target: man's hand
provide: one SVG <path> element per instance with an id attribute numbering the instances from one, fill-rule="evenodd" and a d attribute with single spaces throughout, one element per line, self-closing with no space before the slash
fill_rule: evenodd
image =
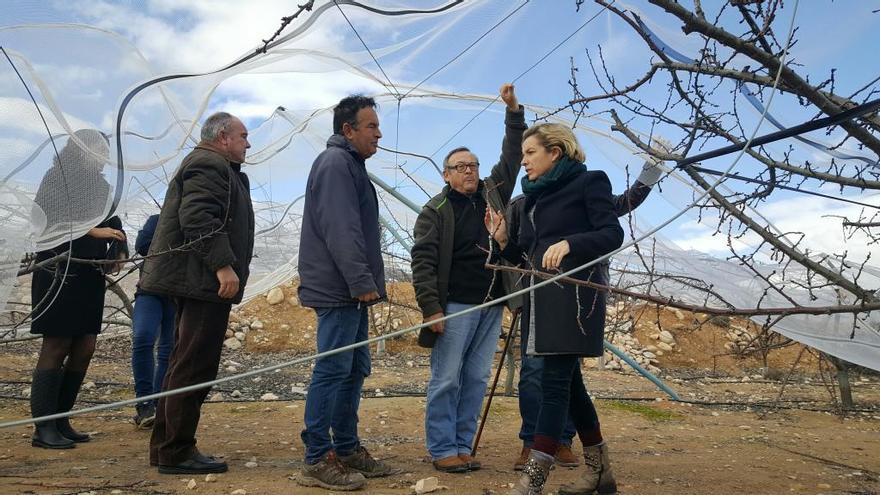
<path id="1" fill-rule="evenodd" d="M 542 261 L 542 266 L 546 269 L 550 270 L 559 268 L 563 259 L 570 251 L 570 247 L 567 240 L 563 240 L 550 246 L 545 252 Z"/>
<path id="2" fill-rule="evenodd" d="M 501 99 L 503 100 L 509 110 L 515 111 L 519 109 L 519 105 L 518 100 L 515 93 L 514 85 L 510 83 L 506 83 L 501 86 L 499 91 Z"/>
<path id="3" fill-rule="evenodd" d="M 89 236 L 100 239 L 105 239 L 119 241 L 125 241 L 126 237 L 123 231 L 115 229 L 108 227 L 102 227 L 100 228 L 96 227 L 90 229 L 87 233 Z"/>
<path id="4" fill-rule="evenodd" d="M 230 265 L 228 265 L 216 271 L 216 275 L 220 286 L 218 293 L 219 297 L 226 299 L 231 299 L 238 293 L 240 280 L 237 275 Z"/>
<path id="5" fill-rule="evenodd" d="M 368 293 L 357 296 L 356 299 L 361 302 L 371 302 L 379 299 L 380 297 L 378 291 L 373 291 Z"/>
<path id="6" fill-rule="evenodd" d="M 495 240 L 500 245 L 501 249 L 505 248 L 508 242 L 508 237 L 506 221 L 503 215 L 487 205 L 484 221 L 487 230 Z"/>
<path id="7" fill-rule="evenodd" d="M 444 321 L 440 321 L 432 324 L 428 327 L 432 331 L 437 334 L 443 334 L 444 328 Z M 430 321 L 436 320 L 444 317 L 444 313 L 439 312 L 424 318 L 424 322 L 426 323 Z"/>

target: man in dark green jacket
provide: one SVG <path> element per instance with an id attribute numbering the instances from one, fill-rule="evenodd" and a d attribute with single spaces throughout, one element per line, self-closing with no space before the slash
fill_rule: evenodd
<path id="1" fill-rule="evenodd" d="M 241 302 L 253 252 L 254 218 L 247 176 L 240 171 L 249 144 L 247 130 L 239 119 L 225 112 L 219 112 L 207 118 L 201 130 L 201 142 L 184 159 L 169 186 L 140 282 L 141 288 L 152 293 L 175 297 L 177 309 L 174 347 L 162 389 L 171 390 L 216 379 L 231 304 Z M 198 474 L 227 471 L 227 464 L 199 453 L 196 447 L 195 434 L 202 404 L 210 389 L 205 389 L 174 395 L 159 400 L 150 445 L 150 462 L 163 474 Z"/>
<path id="2" fill-rule="evenodd" d="M 522 134 L 526 129 L 523 108 L 519 105 L 512 84 L 504 84 L 499 91 L 506 104 L 505 133 L 500 160 L 484 180 L 479 180 L 479 161 L 468 148 L 455 148 L 444 159 L 444 189 L 424 206 L 415 223 L 415 241 L 412 251 L 412 271 L 416 297 L 425 321 L 432 321 L 480 304 L 504 294 L 504 285 L 500 276 L 485 268 L 489 236 L 483 221 L 487 205 L 503 209 L 511 197 L 520 167 Z M 462 472 L 478 469 L 480 465 L 470 457 L 472 443 L 500 328 L 503 307 L 499 304 L 469 314 L 433 324 L 420 335 L 420 342 L 434 339 L 431 360 L 431 377 L 428 387 L 425 423 L 427 448 L 437 470 L 447 472 Z"/>

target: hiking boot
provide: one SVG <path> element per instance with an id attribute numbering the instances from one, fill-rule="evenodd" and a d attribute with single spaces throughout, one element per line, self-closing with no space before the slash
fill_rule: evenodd
<path id="1" fill-rule="evenodd" d="M 150 403 L 138 404 L 136 406 L 137 415 L 134 418 L 134 422 L 138 429 L 151 429 L 155 422 L 156 412 L 156 408 L 154 402 L 148 402 Z"/>
<path id="2" fill-rule="evenodd" d="M 316 464 L 304 466 L 296 480 L 298 484 L 308 487 L 321 487 L 329 490 L 346 491 L 360 490 L 365 484 L 367 479 L 360 473 L 350 471 L 340 460 L 332 449 Z"/>
<path id="3" fill-rule="evenodd" d="M 554 461 L 553 457 L 548 454 L 536 450 L 532 450 L 519 478 L 517 482 L 509 493 L 509 495 L 541 495 L 544 486 L 549 475 L 551 467 Z"/>
<path id="4" fill-rule="evenodd" d="M 468 463 L 459 456 L 450 456 L 433 461 L 433 465 L 436 470 L 447 473 L 463 473 L 468 471 Z"/>
<path id="5" fill-rule="evenodd" d="M 617 485 L 611 468 L 607 445 L 604 442 L 598 445 L 584 448 L 584 458 L 586 470 L 581 478 L 572 483 L 563 486 L 558 490 L 559 495 L 588 495 L 597 492 L 601 494 L 613 494 L 617 492 Z"/>
<path id="6" fill-rule="evenodd" d="M 531 449 L 524 446 L 522 449 L 520 454 L 514 464 L 514 471 L 522 471 L 525 465 L 528 461 L 529 456 Z"/>
<path id="7" fill-rule="evenodd" d="M 349 455 L 339 456 L 339 461 L 348 469 L 361 474 L 366 478 L 374 478 L 387 476 L 393 474 L 394 470 L 386 464 L 376 459 L 370 455 L 366 448 L 360 445 L 355 452 Z"/>
<path id="8" fill-rule="evenodd" d="M 459 454 L 458 458 L 464 462 L 465 462 L 469 471 L 475 471 L 481 469 L 482 466 L 480 462 L 474 459 L 475 458 L 468 454 Z"/>
<path id="9" fill-rule="evenodd" d="M 580 465 L 580 461 L 574 453 L 570 445 L 561 444 L 558 449 L 555 458 L 555 464 L 562 467 L 573 468 Z"/>

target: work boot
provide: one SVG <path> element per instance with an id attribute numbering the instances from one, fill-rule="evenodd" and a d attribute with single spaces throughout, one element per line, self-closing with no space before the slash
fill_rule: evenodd
<path id="1" fill-rule="evenodd" d="M 34 369 L 32 380 L 30 401 L 32 417 L 37 418 L 57 413 L 59 391 L 63 376 L 63 371 L 52 369 L 48 370 Z M 32 446 L 50 449 L 67 449 L 75 447 L 75 443 L 61 434 L 58 429 L 55 420 L 35 422 L 32 440 Z"/>
<path id="2" fill-rule="evenodd" d="M 559 495 L 589 495 L 597 492 L 601 494 L 613 494 L 617 492 L 617 485 L 611 468 L 607 445 L 604 441 L 601 444 L 584 448 L 584 458 L 586 470 L 581 478 L 572 483 L 562 486 L 559 491 Z"/>
<path id="3" fill-rule="evenodd" d="M 522 471 L 525 465 L 528 461 L 529 455 L 531 450 L 529 447 L 523 446 L 522 450 L 514 464 L 514 471 Z"/>
<path id="4" fill-rule="evenodd" d="M 374 478 L 387 476 L 393 474 L 394 470 L 389 466 L 371 456 L 365 447 L 359 446 L 355 452 L 349 455 L 339 456 L 339 461 L 348 469 L 361 474 L 366 478 Z"/>
<path id="5" fill-rule="evenodd" d="M 361 473 L 352 472 L 341 463 L 335 452 L 331 450 L 317 463 L 312 465 L 305 465 L 296 480 L 298 484 L 308 487 L 318 486 L 329 490 L 344 491 L 360 490 L 367 481 Z"/>
<path id="6" fill-rule="evenodd" d="M 576 467 L 580 465 L 580 461 L 573 451 L 570 445 L 560 444 L 555 457 L 555 465 L 563 467 L 572 468 Z"/>
<path id="7" fill-rule="evenodd" d="M 553 464 L 553 457 L 548 454 L 536 450 L 532 450 L 519 478 L 517 482 L 509 493 L 509 495 L 540 495 L 549 475 L 550 469 Z"/>
<path id="8" fill-rule="evenodd" d="M 469 469 L 467 461 L 462 459 L 459 455 L 454 455 L 432 461 L 433 467 L 438 471 L 448 473 L 465 473 Z"/>
<path id="9" fill-rule="evenodd" d="M 58 405 L 58 412 L 68 412 L 73 408 L 85 376 L 85 372 L 65 370 L 63 376 L 59 392 Z M 77 443 L 89 442 L 91 439 L 89 435 L 78 432 L 71 427 L 69 418 L 67 417 L 55 420 L 58 431 L 65 437 Z"/>

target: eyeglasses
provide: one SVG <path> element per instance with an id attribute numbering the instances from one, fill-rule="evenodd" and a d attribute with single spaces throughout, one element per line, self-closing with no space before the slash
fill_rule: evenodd
<path id="1" fill-rule="evenodd" d="M 469 169 L 475 172 L 479 169 L 479 162 L 457 162 L 452 165 L 445 167 L 450 170 L 453 169 L 460 173 L 465 173 Z"/>

